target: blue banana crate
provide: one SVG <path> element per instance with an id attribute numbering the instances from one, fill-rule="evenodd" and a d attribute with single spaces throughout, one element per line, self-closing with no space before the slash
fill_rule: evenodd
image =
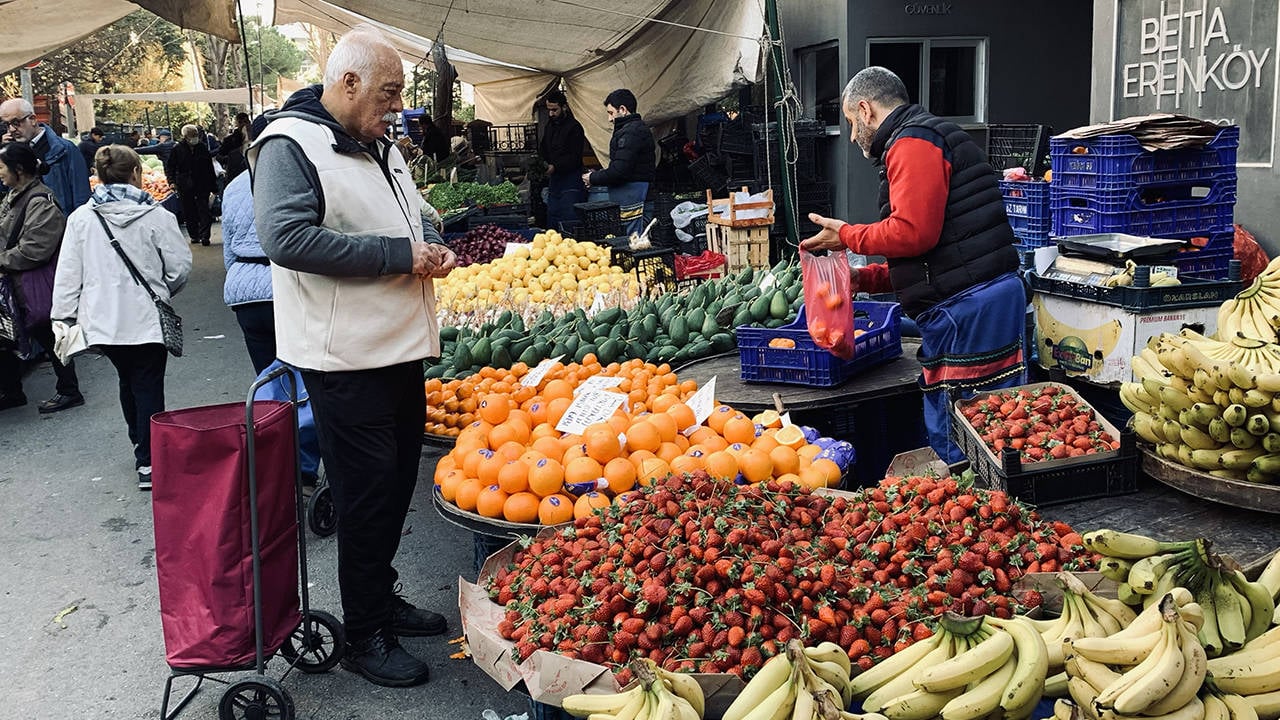
<path id="1" fill-rule="evenodd" d="M 1214 139 L 1201 149 L 1189 149 L 1149 151 L 1144 149 L 1133 136 L 1124 134 L 1102 136 L 1085 139 L 1052 138 L 1050 142 L 1050 150 L 1053 184 L 1058 187 L 1098 190 L 1127 190 L 1149 185 L 1203 182 L 1226 178 L 1235 178 L 1239 135 L 1239 126 L 1222 127 Z"/>

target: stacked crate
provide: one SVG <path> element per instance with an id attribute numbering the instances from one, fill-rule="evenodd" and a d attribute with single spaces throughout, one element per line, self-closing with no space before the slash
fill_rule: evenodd
<path id="1" fill-rule="evenodd" d="M 1147 151 L 1131 135 L 1111 135 L 1082 139 L 1053 138 L 1051 142 L 1052 181 L 1049 196 L 1054 236 L 1112 233 L 1191 240 L 1198 249 L 1181 252 L 1176 261 L 1180 273 L 1192 273 L 1208 279 L 1224 279 L 1233 253 L 1233 213 L 1237 188 L 1236 157 L 1239 144 L 1239 127 L 1223 127 L 1212 141 L 1200 149 Z"/>

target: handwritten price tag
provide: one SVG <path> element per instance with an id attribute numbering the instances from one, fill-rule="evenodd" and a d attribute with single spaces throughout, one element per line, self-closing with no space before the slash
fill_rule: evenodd
<path id="1" fill-rule="evenodd" d="M 606 309 L 605 295 L 598 290 L 590 307 L 587 311 L 588 315 L 592 316 Z"/>
<path id="2" fill-rule="evenodd" d="M 559 354 L 558 356 L 544 360 L 536 366 L 519 381 L 521 385 L 527 387 L 537 387 L 553 366 L 565 356 Z"/>
<path id="3" fill-rule="evenodd" d="M 574 394 L 577 395 L 587 392 L 610 389 L 618 386 L 623 382 L 623 378 L 614 376 L 609 376 L 595 375 L 581 382 L 578 387 L 574 390 Z"/>
<path id="4" fill-rule="evenodd" d="M 506 243 L 504 250 L 504 257 L 508 257 L 518 255 L 522 248 L 527 256 L 529 245 L 528 243 Z"/>
<path id="5" fill-rule="evenodd" d="M 606 391 L 592 391 L 579 394 L 567 409 L 555 429 L 563 433 L 580 434 L 590 425 L 608 420 L 627 398 L 624 394 Z"/>
<path id="6" fill-rule="evenodd" d="M 691 397 L 687 403 L 694 412 L 696 424 L 686 431 L 695 430 L 697 426 L 702 424 L 713 412 L 715 405 L 715 392 L 716 376 L 714 376 Z"/>

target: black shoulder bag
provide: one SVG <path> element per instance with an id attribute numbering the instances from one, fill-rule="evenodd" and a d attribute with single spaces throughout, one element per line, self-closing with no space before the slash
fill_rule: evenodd
<path id="1" fill-rule="evenodd" d="M 164 346 L 169 353 L 176 357 L 181 357 L 183 350 L 183 334 L 181 318 L 168 303 L 158 297 L 136 268 L 115 238 L 104 218 L 95 211 L 96 216 L 110 240 L 111 244 L 126 265 L 134 281 L 145 289 L 157 308 L 162 334 Z"/>

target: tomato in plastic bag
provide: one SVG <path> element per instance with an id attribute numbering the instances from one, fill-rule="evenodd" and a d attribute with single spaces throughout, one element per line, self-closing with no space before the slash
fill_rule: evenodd
<path id="1" fill-rule="evenodd" d="M 1234 227 L 1235 231 L 1233 240 L 1234 258 L 1241 261 L 1241 280 L 1246 284 L 1250 283 L 1264 271 L 1269 262 L 1266 252 L 1261 248 L 1252 234 L 1237 223 Z"/>
<path id="2" fill-rule="evenodd" d="M 818 346 L 845 360 L 851 360 L 855 355 L 854 340 L 855 322 L 853 309 L 849 263 L 844 252 L 832 253 L 820 256 L 801 250 L 800 254 L 804 291 L 807 326 L 811 337 Z"/>

